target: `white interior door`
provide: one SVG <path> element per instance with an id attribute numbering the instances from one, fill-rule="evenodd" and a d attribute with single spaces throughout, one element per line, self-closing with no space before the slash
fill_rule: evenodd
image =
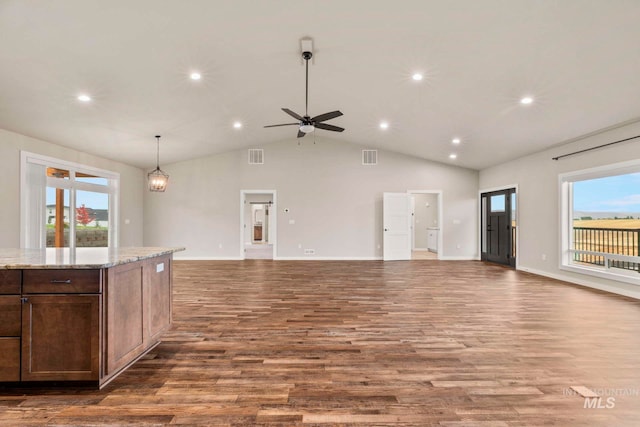
<path id="1" fill-rule="evenodd" d="M 383 258 L 385 261 L 394 260 L 411 260 L 411 234 L 410 195 L 406 193 L 383 193 Z"/>

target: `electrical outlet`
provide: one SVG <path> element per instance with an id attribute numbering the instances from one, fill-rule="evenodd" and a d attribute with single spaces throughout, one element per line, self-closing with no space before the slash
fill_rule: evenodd
<path id="1" fill-rule="evenodd" d="M 456 247 L 457 249 L 461 249 L 461 245 L 459 244 L 457 244 Z"/>
<path id="2" fill-rule="evenodd" d="M 300 242 L 298 245 L 298 249 L 302 249 L 302 245 Z"/>
<path id="3" fill-rule="evenodd" d="M 218 247 L 220 248 L 218 249 L 222 249 L 223 247 L 222 243 L 219 243 Z"/>
<path id="4" fill-rule="evenodd" d="M 315 249 L 305 249 L 304 252 L 305 255 L 314 255 L 315 253 Z"/>
<path id="5" fill-rule="evenodd" d="M 542 254 L 541 257 L 543 261 L 546 261 L 547 257 L 547 256 L 546 254 Z"/>

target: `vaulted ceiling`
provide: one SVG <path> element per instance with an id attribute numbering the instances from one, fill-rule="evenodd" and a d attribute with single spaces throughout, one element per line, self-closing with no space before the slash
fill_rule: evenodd
<path id="1" fill-rule="evenodd" d="M 296 148 L 296 127 L 263 129 L 266 124 L 292 122 L 280 108 L 304 112 L 304 67 L 300 55 L 300 38 L 311 37 L 314 42 L 314 59 L 310 66 L 309 115 L 340 109 L 345 115 L 329 122 L 347 129 L 342 133 L 315 130 L 316 139 L 331 138 L 476 169 L 485 168 L 592 132 L 640 117 L 640 2 L 636 0 L 401 0 L 397 1 L 325 0 L 321 1 L 177 0 L 8 0 L 0 1 L 0 128 L 141 167 L 151 167 L 155 161 L 155 134 L 161 134 L 161 164 L 289 139 Z M 519 103 L 525 95 L 534 98 L 529 106 Z M 91 96 L 89 103 L 77 100 L 80 93 Z M 198 82 L 189 77 L 195 70 L 203 76 Z M 421 82 L 411 79 L 414 73 L 423 73 Z M 314 133 L 303 138 L 303 144 L 313 141 Z M 386 130 L 378 127 L 383 120 L 390 124 Z"/>

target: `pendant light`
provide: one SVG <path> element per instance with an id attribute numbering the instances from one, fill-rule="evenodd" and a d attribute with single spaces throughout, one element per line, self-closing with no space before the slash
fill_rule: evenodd
<path id="1" fill-rule="evenodd" d="M 156 135 L 157 143 L 157 164 L 156 169 L 148 173 L 148 185 L 149 191 L 156 192 L 164 192 L 166 189 L 169 177 L 169 175 L 160 169 L 159 164 L 159 145 L 160 135 Z"/>

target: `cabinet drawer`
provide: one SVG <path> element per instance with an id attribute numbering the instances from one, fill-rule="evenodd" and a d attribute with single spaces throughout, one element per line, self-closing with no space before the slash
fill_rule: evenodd
<path id="1" fill-rule="evenodd" d="M 45 270 L 24 270 L 23 275 L 23 293 L 28 294 L 47 293 L 45 294 L 58 293 L 100 293 L 102 290 L 102 279 L 101 270 L 94 269 L 88 270 L 43 269 Z"/>
<path id="2" fill-rule="evenodd" d="M 19 337 L 21 334 L 21 297 L 17 295 L 15 296 L 0 296 L 0 337 Z"/>
<path id="3" fill-rule="evenodd" d="M 12 270 L 0 269 L 0 294 L 21 294 L 21 270 Z"/>
<path id="4" fill-rule="evenodd" d="M 20 381 L 20 347 L 21 343 L 20 338 L 0 338 L 0 381 Z"/>

